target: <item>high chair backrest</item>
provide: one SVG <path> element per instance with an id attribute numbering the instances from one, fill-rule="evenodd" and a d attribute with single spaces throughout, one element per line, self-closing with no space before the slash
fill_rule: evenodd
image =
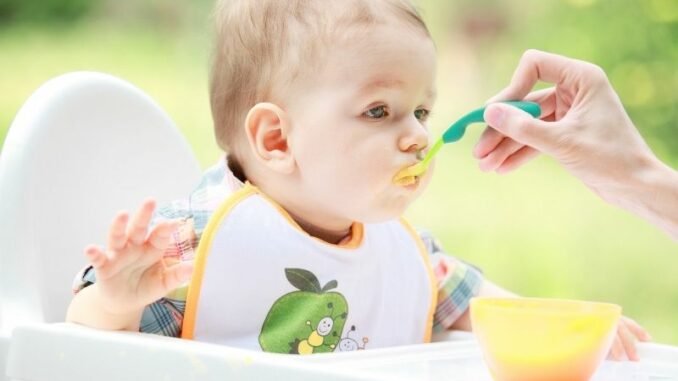
<path id="1" fill-rule="evenodd" d="M 7 332 L 17 325 L 26 323 L 63 321 L 71 296 L 71 283 L 77 271 L 87 264 L 82 250 L 88 243 L 105 244 L 109 225 L 118 209 L 135 210 L 146 197 L 154 197 L 159 204 L 186 195 L 196 185 L 200 175 L 200 168 L 187 143 L 169 118 L 152 99 L 131 84 L 109 75 L 91 72 L 75 72 L 52 79 L 39 88 L 25 103 L 12 123 L 0 155 L 0 330 Z"/>

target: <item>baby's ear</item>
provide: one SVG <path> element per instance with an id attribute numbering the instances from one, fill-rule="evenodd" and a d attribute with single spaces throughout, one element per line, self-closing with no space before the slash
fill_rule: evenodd
<path id="1" fill-rule="evenodd" d="M 292 154 L 289 148 L 287 137 L 289 130 L 289 126 L 287 113 L 275 104 L 263 102 L 257 104 L 250 109 L 245 121 L 245 128 L 250 148 L 254 157 L 261 163 L 272 170 L 285 174 L 291 173 L 294 169 L 295 162 Z"/>

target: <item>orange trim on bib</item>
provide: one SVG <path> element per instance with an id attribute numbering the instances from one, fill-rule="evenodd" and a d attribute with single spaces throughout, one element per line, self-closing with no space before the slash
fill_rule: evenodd
<path id="1" fill-rule="evenodd" d="M 271 198 L 262 192 L 256 187 L 248 182 L 245 186 L 253 188 L 255 192 L 277 209 L 280 214 L 285 218 L 292 227 L 308 237 L 322 244 L 336 248 L 347 249 L 356 249 L 362 244 L 364 236 L 364 225 L 359 222 L 354 222 L 351 226 L 351 238 L 349 242 L 338 244 L 333 244 L 312 236 L 302 229 L 299 225 L 284 208 Z"/>
<path id="2" fill-rule="evenodd" d="M 244 199 L 256 193 L 256 189 L 247 185 L 231 195 L 215 212 L 210 218 L 202 234 L 196 253 L 193 274 L 189 285 L 182 328 L 181 339 L 194 339 L 195 322 L 197 310 L 207 257 L 210 251 L 217 228 L 222 221 L 225 215 L 230 212 L 232 208 Z"/>
<path id="3" fill-rule="evenodd" d="M 195 322 L 203 277 L 206 263 L 215 234 L 219 225 L 225 217 L 239 202 L 252 195 L 259 195 L 268 202 L 287 220 L 290 225 L 307 236 L 326 245 L 343 249 L 356 249 L 362 244 L 364 236 L 364 227 L 362 223 L 354 222 L 351 227 L 351 241 L 340 245 L 335 245 L 311 236 L 300 227 L 297 222 L 292 219 L 288 212 L 272 199 L 263 193 L 255 186 L 247 182 L 244 187 L 232 194 L 221 204 L 210 218 L 203 231 L 196 253 L 193 274 L 189 285 L 182 328 L 181 339 L 194 339 Z"/>
<path id="4" fill-rule="evenodd" d="M 427 320 L 424 337 L 424 342 L 429 343 L 431 340 L 434 316 L 437 305 L 438 293 L 438 283 L 437 278 L 434 273 L 429 258 L 429 254 L 422 240 L 415 230 L 404 217 L 400 217 L 400 221 L 415 241 L 422 257 L 427 272 L 429 276 L 431 291 L 431 304 L 429 308 L 428 318 Z"/>

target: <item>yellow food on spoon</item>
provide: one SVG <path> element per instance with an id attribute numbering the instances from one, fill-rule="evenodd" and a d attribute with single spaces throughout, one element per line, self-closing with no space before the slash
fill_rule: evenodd
<path id="1" fill-rule="evenodd" d="M 417 177 L 421 176 L 425 173 L 432 158 L 442 146 L 445 142 L 440 138 L 427 153 L 424 159 L 420 162 L 403 169 L 397 173 L 393 180 L 393 184 L 404 186 L 410 185 L 416 182 Z"/>
<path id="2" fill-rule="evenodd" d="M 425 172 L 426 168 L 421 162 L 403 169 L 394 177 L 393 182 L 397 185 L 405 186 L 410 185 L 416 182 L 417 177 L 422 175 Z"/>

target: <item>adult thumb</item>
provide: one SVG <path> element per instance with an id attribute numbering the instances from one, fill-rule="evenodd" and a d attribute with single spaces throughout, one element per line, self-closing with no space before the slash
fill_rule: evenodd
<path id="1" fill-rule="evenodd" d="M 502 134 L 518 142 L 536 149 L 543 152 L 551 152 L 557 143 L 556 133 L 557 127 L 557 122 L 546 122 L 533 117 L 526 112 L 515 107 L 500 103 L 494 103 L 487 106 L 484 113 L 484 118 L 487 124 Z"/>

